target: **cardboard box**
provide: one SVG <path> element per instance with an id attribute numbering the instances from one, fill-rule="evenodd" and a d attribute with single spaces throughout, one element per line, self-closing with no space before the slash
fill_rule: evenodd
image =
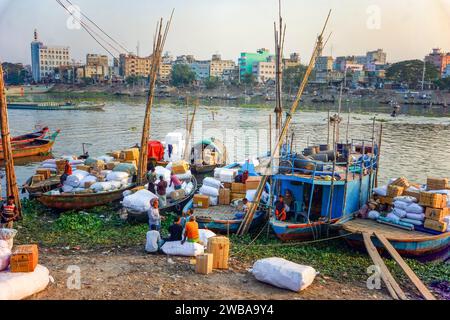
<path id="1" fill-rule="evenodd" d="M 442 221 L 444 217 L 445 217 L 450 214 L 449 208 L 445 208 L 441 209 L 437 208 L 427 208 L 425 214 L 426 218 L 429 219 L 438 221 Z"/>
<path id="2" fill-rule="evenodd" d="M 12 273 L 21 272 L 33 272 L 38 264 L 38 249 L 37 245 L 33 244 L 34 245 L 20 245 L 15 247 L 12 253 L 10 260 L 10 269 Z"/>
<path id="3" fill-rule="evenodd" d="M 425 229 L 426 228 L 440 232 L 445 232 L 447 229 L 447 223 L 442 221 L 438 221 L 430 219 L 426 219 L 424 225 Z"/>
<path id="4" fill-rule="evenodd" d="M 76 170 L 79 170 L 89 172 L 91 171 L 91 167 L 90 166 L 82 165 L 78 165 L 77 167 L 76 165 Z"/>
<path id="5" fill-rule="evenodd" d="M 438 194 L 427 192 L 421 192 L 420 195 L 420 199 L 419 204 L 425 207 L 437 208 L 441 209 L 447 207 L 447 196 L 442 194 Z"/>
<path id="6" fill-rule="evenodd" d="M 181 189 L 180 190 L 176 190 L 171 192 L 169 196 L 172 200 L 176 201 L 182 199 L 186 196 L 186 194 L 185 190 Z"/>
<path id="7" fill-rule="evenodd" d="M 232 193 L 246 193 L 246 185 L 242 183 L 232 183 L 231 190 Z"/>
<path id="8" fill-rule="evenodd" d="M 44 177 L 44 179 L 49 179 L 51 176 L 51 170 L 49 169 L 37 169 L 36 172 L 37 175 L 43 175 Z"/>
<path id="9" fill-rule="evenodd" d="M 193 199 L 193 204 L 195 208 L 205 208 L 203 209 L 209 208 L 209 196 L 204 195 L 196 194 Z"/>
<path id="10" fill-rule="evenodd" d="M 231 201 L 235 200 L 242 199 L 246 198 L 246 193 L 236 193 L 232 192 L 231 195 Z"/>
<path id="11" fill-rule="evenodd" d="M 209 253 L 204 253 L 206 254 L 201 254 L 196 256 L 196 266 L 195 270 L 197 274 L 202 274 L 206 275 L 212 273 L 213 271 L 213 254 Z"/>
<path id="12" fill-rule="evenodd" d="M 182 160 L 181 161 L 177 161 L 172 164 L 172 172 L 175 174 L 183 174 L 187 173 L 189 169 L 189 165 L 186 161 Z"/>
<path id="13" fill-rule="evenodd" d="M 448 182 L 448 178 L 438 178 L 428 177 L 427 180 L 427 189 L 430 190 L 442 190 L 446 189 L 447 186 L 449 181 Z"/>
<path id="14" fill-rule="evenodd" d="M 222 188 L 219 191 L 219 205 L 229 205 L 231 201 L 231 191 L 230 189 Z"/>
<path id="15" fill-rule="evenodd" d="M 249 176 L 246 182 L 246 190 L 256 190 L 258 187 L 262 179 L 262 177 L 260 176 Z"/>
<path id="16" fill-rule="evenodd" d="M 135 148 L 131 148 L 131 149 L 124 150 L 122 153 L 122 158 L 126 161 L 131 161 L 136 160 L 136 162 L 139 158 L 139 149 Z"/>

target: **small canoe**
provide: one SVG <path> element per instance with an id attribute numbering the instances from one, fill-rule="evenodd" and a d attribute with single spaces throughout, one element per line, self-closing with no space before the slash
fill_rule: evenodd
<path id="1" fill-rule="evenodd" d="M 337 224 L 340 228 L 340 233 L 346 235 L 345 240 L 350 246 L 361 249 L 365 248 L 363 239 L 362 232 L 366 232 L 372 236 L 375 232 L 384 236 L 398 252 L 401 256 L 416 258 L 426 258 L 434 256 L 438 256 L 442 253 L 449 255 L 450 241 L 450 232 L 443 233 L 436 235 L 429 234 L 419 231 L 410 231 L 379 223 L 369 219 L 353 219 L 345 218 Z M 382 243 L 376 237 L 372 237 L 372 241 L 379 251 L 383 252 L 385 249 Z"/>
<path id="2" fill-rule="evenodd" d="M 54 175 L 47 179 L 39 182 L 34 182 L 32 181 L 32 177 L 30 177 L 27 181 L 23 186 L 23 187 L 28 193 L 30 198 L 35 198 L 39 197 L 43 194 L 57 188 L 60 183 L 60 175 Z"/>
<path id="3" fill-rule="evenodd" d="M 197 190 L 197 182 L 196 178 L 192 175 L 191 181 L 193 184 L 192 192 L 182 199 L 170 203 L 168 198 L 168 203 L 166 207 L 160 208 L 160 214 L 166 214 L 170 213 L 181 214 L 183 209 L 192 199 L 194 195 Z M 142 223 L 148 222 L 148 216 L 146 212 L 142 213 L 143 212 L 137 212 L 129 209 L 125 209 L 128 214 L 128 218 L 130 221 L 134 221 Z"/>
<path id="4" fill-rule="evenodd" d="M 16 145 L 13 144 L 12 147 L 13 158 L 21 158 L 48 154 L 51 150 L 55 142 L 56 138 L 60 131 L 56 131 L 49 139 L 36 139 L 30 142 L 22 144 Z M 0 149 L 0 160 L 4 160 L 4 153 L 2 149 Z"/>
<path id="5" fill-rule="evenodd" d="M 283 222 L 273 218 L 270 218 L 270 225 L 273 231 L 277 238 L 284 242 L 287 241 L 301 241 L 313 239 L 316 237 L 318 238 L 324 235 L 327 230 L 329 229 L 330 223 L 322 221 L 318 221 L 307 223 L 299 223 Z M 339 219 L 331 220 L 331 225 L 334 223 Z"/>
<path id="6" fill-rule="evenodd" d="M 41 130 L 36 132 L 35 132 L 22 135 L 13 137 L 11 138 L 11 142 L 14 146 L 15 145 L 23 144 L 31 142 L 37 139 L 43 139 L 48 132 L 49 132 L 49 128 L 47 127 L 46 127 Z M 1 150 L 2 146 L 0 146 Z"/>
<path id="7" fill-rule="evenodd" d="M 124 191 L 133 189 L 136 185 L 132 184 L 128 187 L 108 192 L 90 193 L 63 193 L 58 195 L 54 195 L 49 192 L 47 192 L 38 197 L 38 201 L 50 208 L 64 211 L 75 210 L 82 210 L 105 205 L 122 199 Z"/>
<path id="8" fill-rule="evenodd" d="M 101 110 L 105 107 L 105 103 L 91 104 L 81 104 L 65 103 L 45 102 L 41 103 L 25 102 L 9 102 L 8 105 L 8 109 L 31 110 L 62 110 L 66 111 L 87 110 Z"/>

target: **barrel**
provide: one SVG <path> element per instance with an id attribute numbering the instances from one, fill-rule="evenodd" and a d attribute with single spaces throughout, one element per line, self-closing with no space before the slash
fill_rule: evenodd
<path id="1" fill-rule="evenodd" d="M 295 160 L 294 161 L 294 167 L 297 169 L 312 170 L 310 171 L 314 170 L 314 165 L 312 162 L 308 162 L 304 160 L 313 160 L 312 158 L 303 156 L 301 155 L 297 155 Z"/>
<path id="2" fill-rule="evenodd" d="M 317 153 L 316 150 L 316 148 L 314 147 L 309 147 L 305 148 L 303 153 L 305 156 L 309 156 L 313 155 Z"/>
<path id="3" fill-rule="evenodd" d="M 335 159 L 335 154 L 334 150 L 330 150 L 326 151 L 321 151 L 320 154 L 326 154 L 327 156 L 327 161 L 334 161 Z"/>
<path id="4" fill-rule="evenodd" d="M 320 151 L 326 151 L 330 150 L 330 146 L 327 144 L 323 144 L 325 145 L 320 145 L 319 147 Z"/>
<path id="5" fill-rule="evenodd" d="M 310 156 L 315 160 L 323 162 L 328 162 L 328 154 L 326 153 L 320 153 Z"/>

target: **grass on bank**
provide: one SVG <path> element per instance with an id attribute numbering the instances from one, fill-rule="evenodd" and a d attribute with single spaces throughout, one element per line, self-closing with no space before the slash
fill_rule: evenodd
<path id="1" fill-rule="evenodd" d="M 80 247 L 81 250 L 90 249 L 107 249 L 113 247 L 123 247 L 144 246 L 148 224 L 133 224 L 122 220 L 116 208 L 108 206 L 100 207 L 82 212 L 69 212 L 58 215 L 47 209 L 37 202 L 25 200 L 23 204 L 24 216 L 23 220 L 15 225 L 19 232 L 15 240 L 16 244 L 37 243 L 42 247 L 53 248 Z M 232 250 L 231 254 L 235 257 L 244 261 L 252 262 L 258 259 L 276 256 L 285 258 L 291 261 L 312 266 L 322 274 L 337 280 L 348 281 L 365 281 L 368 277 L 366 270 L 373 263 L 367 254 L 350 249 L 342 239 L 327 241 L 319 243 L 302 245 L 284 245 L 272 236 L 263 232 L 261 236 L 249 246 L 255 235 L 248 235 L 244 237 L 231 236 Z M 450 268 L 448 264 L 439 261 L 424 263 L 408 259 L 407 262 L 420 278 L 427 283 L 442 280 L 450 281 Z M 400 282 L 408 283 L 406 276 L 393 260 L 385 259 L 386 264 Z M 162 234 L 166 236 L 168 227 L 173 221 L 174 216 L 170 214 L 162 224 Z"/>

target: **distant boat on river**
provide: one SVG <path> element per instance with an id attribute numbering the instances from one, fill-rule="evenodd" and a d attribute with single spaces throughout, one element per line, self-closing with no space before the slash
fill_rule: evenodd
<path id="1" fill-rule="evenodd" d="M 67 111 L 74 110 L 103 110 L 105 103 L 100 103 L 93 104 L 87 103 L 75 104 L 71 102 L 60 103 L 58 102 L 8 102 L 8 109 L 34 110 L 63 110 Z"/>

